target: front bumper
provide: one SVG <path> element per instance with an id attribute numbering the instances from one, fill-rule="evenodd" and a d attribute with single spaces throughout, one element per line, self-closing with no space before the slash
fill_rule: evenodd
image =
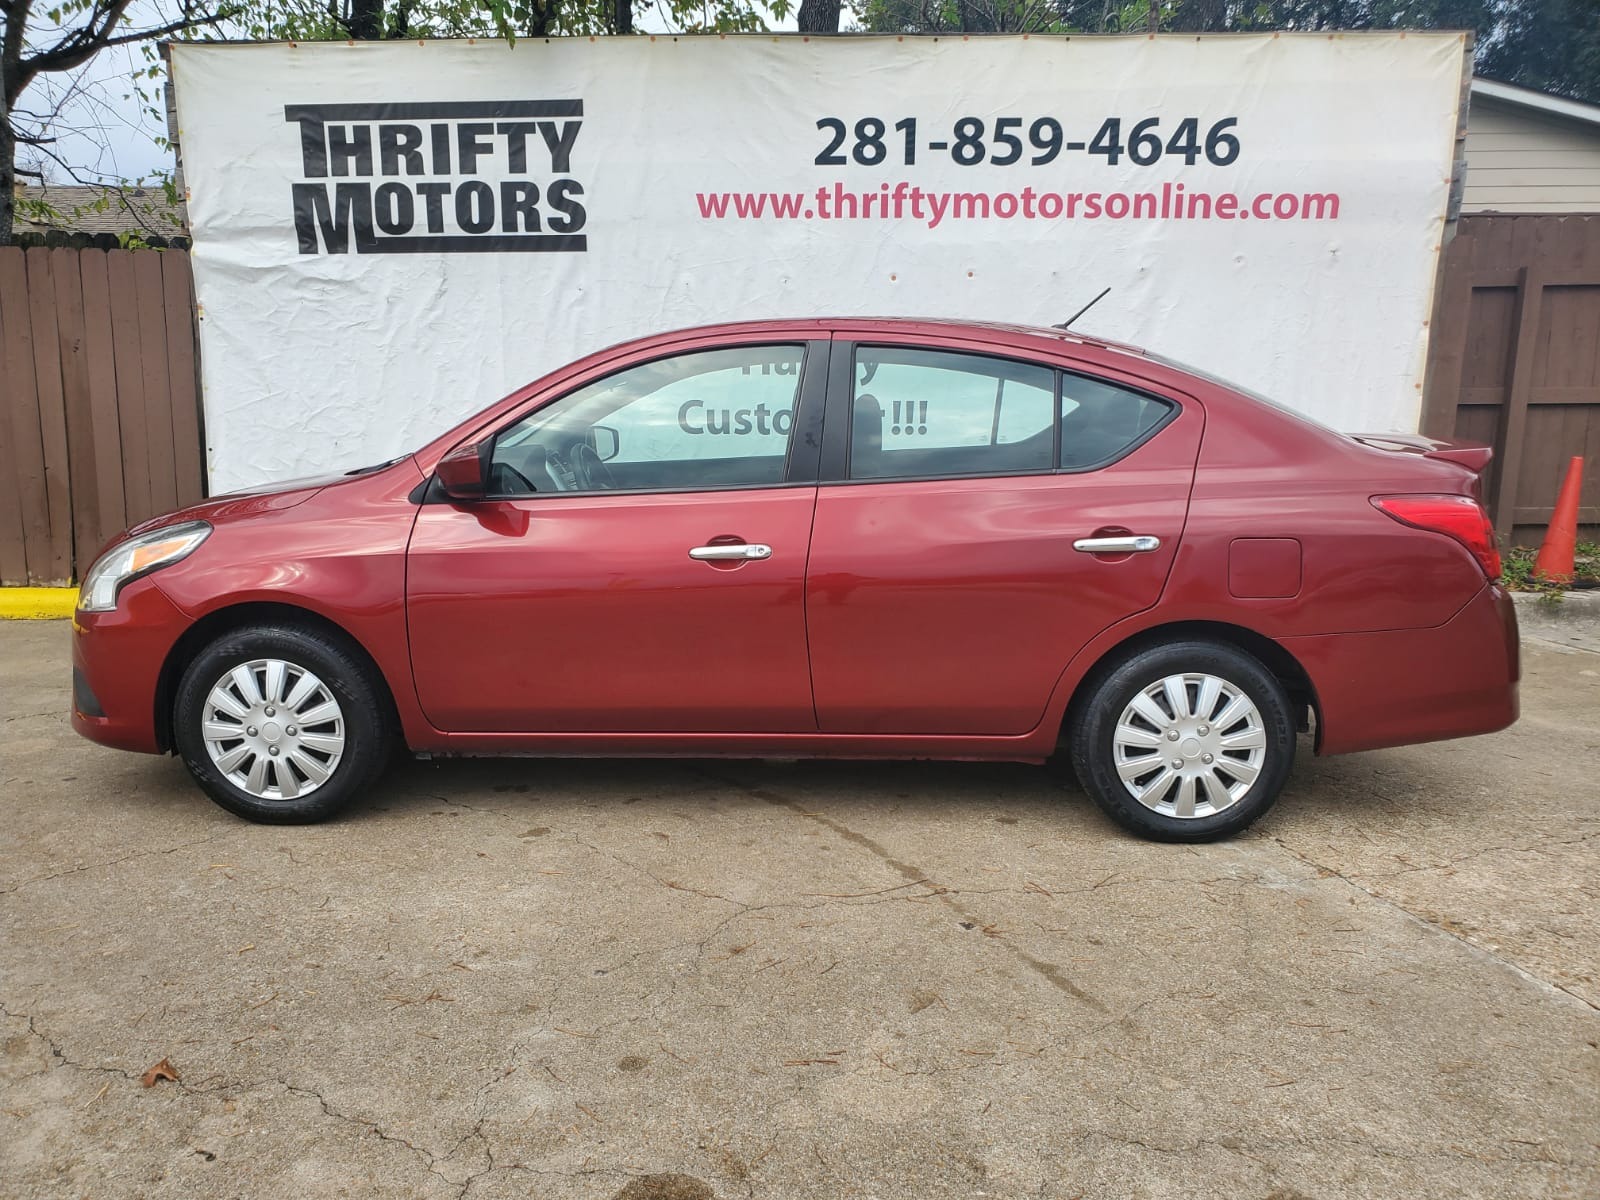
<path id="1" fill-rule="evenodd" d="M 163 753 L 156 710 L 162 669 L 175 644 L 192 620 L 171 603 L 151 579 L 137 579 L 125 587 L 113 612 L 75 614 L 73 622 L 73 728 L 86 738 L 113 747 L 147 753 Z"/>
<path id="2" fill-rule="evenodd" d="M 1330 755 L 1495 732 L 1512 724 L 1519 714 L 1520 645 L 1514 606 L 1504 588 L 1488 583 L 1451 620 L 1433 628 L 1286 638 L 1282 643 L 1306 670 L 1318 698 L 1318 754 Z"/>

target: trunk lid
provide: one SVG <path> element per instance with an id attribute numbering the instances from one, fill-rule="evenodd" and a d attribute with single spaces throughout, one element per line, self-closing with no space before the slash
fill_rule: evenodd
<path id="1" fill-rule="evenodd" d="M 1407 454 L 1449 463 L 1463 468 L 1480 477 L 1494 455 L 1492 447 L 1476 443 L 1415 435 L 1380 433 L 1376 434 L 1347 434 L 1349 438 L 1367 447 L 1392 453 Z"/>

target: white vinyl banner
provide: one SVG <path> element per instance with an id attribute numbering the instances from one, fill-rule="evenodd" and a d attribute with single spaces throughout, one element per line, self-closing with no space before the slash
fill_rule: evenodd
<path id="1" fill-rule="evenodd" d="M 1251 386 L 1341 429 L 1415 431 L 1436 262 L 1445 221 L 1465 53 L 1456 33 L 1083 38 L 646 37 L 536 41 L 173 46 L 172 60 L 194 248 L 211 487 L 216 491 L 379 460 L 412 448 L 529 379 L 612 342 L 673 328 L 744 318 L 827 315 L 943 316 L 1044 324 L 1062 321 L 1107 287 L 1111 292 L 1078 324 Z"/>

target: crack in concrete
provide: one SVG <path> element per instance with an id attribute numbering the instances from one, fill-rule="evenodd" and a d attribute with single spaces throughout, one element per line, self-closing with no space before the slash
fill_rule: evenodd
<path id="1" fill-rule="evenodd" d="M 277 1083 L 288 1093 L 315 1099 L 326 1116 L 360 1128 L 383 1142 L 403 1147 L 417 1157 L 426 1170 L 448 1185 L 457 1189 L 457 1200 L 464 1196 L 474 1181 L 482 1172 L 470 1172 L 464 1180 L 458 1181 L 442 1170 L 440 1164 L 448 1161 L 450 1156 L 439 1156 L 430 1150 L 396 1134 L 390 1133 L 376 1122 L 342 1112 L 336 1108 L 316 1089 L 278 1079 Z"/>
<path id="2" fill-rule="evenodd" d="M 1384 1146 L 1366 1139 L 1324 1134 L 1253 1141 L 1234 1135 L 1197 1139 L 1191 1143 L 1161 1143 L 1130 1135 L 1095 1129 L 1075 1134 L 1077 1142 L 1098 1139 L 1170 1156 L 1190 1156 L 1211 1147 L 1251 1158 L 1278 1173 L 1278 1166 L 1256 1156 L 1260 1153 L 1325 1146 L 1336 1146 L 1369 1152 L 1379 1157 L 1410 1163 L 1423 1160 L 1470 1161 L 1513 1166 L 1555 1166 L 1568 1167 L 1580 1165 L 1577 1159 L 1477 1153 L 1454 1145 L 1437 1148 Z"/>
<path id="3" fill-rule="evenodd" d="M 0 888 L 0 895 L 11 894 L 31 885 L 86 872 L 115 866 L 141 858 L 172 854 L 181 850 L 208 843 L 221 836 L 220 831 L 199 839 L 160 849 L 136 851 L 117 858 L 96 863 L 82 864 L 60 871 L 24 879 L 6 888 Z"/>
<path id="4" fill-rule="evenodd" d="M 0 719 L 0 724 L 8 724 L 19 721 L 36 719 L 49 716 L 64 717 L 68 715 L 65 709 L 52 708 L 40 712 L 14 715 Z"/>
<path id="5" fill-rule="evenodd" d="M 1600 649 L 1574 643 L 1561 641 L 1551 637 L 1532 632 L 1523 631 L 1522 635 L 1525 640 L 1534 641 L 1545 647 L 1559 651 L 1577 652 L 1585 654 L 1600 655 Z"/>
<path id="6" fill-rule="evenodd" d="M 405 1149 L 426 1172 L 454 1190 L 455 1200 L 465 1200 L 479 1182 L 496 1173 L 516 1173 L 539 1179 L 633 1178 L 649 1173 L 617 1167 L 552 1168 L 497 1160 L 493 1141 L 482 1131 L 490 1116 L 488 1094 L 510 1072 L 502 1070 L 478 1089 L 478 1120 L 442 1155 L 388 1130 L 381 1123 L 341 1111 L 315 1088 L 277 1078 L 198 1089 L 173 1080 L 175 1088 L 188 1099 L 203 1098 L 224 1091 L 239 1094 L 274 1085 L 290 1095 L 313 1099 L 326 1117 L 351 1126 L 385 1144 Z M 1538 1155 L 1481 1152 L 1457 1146 L 1396 1148 L 1361 1139 L 1328 1134 L 1252 1141 L 1231 1134 L 1185 1142 L 1164 1142 L 1111 1130 L 1087 1129 L 1071 1135 L 1078 1144 L 1101 1141 L 1167 1157 L 1186 1158 L 1213 1148 L 1252 1159 L 1274 1174 L 1281 1174 L 1279 1166 L 1259 1155 L 1276 1151 L 1338 1146 L 1398 1161 L 1468 1161 L 1510 1167 L 1574 1167 L 1582 1164 L 1577 1157 L 1558 1157 L 1542 1144 Z M 38 1025 L 32 1014 L 15 1011 L 0 1002 L 0 1017 L 24 1022 L 29 1035 L 45 1043 L 52 1065 L 93 1074 L 107 1074 L 136 1083 L 141 1076 L 120 1067 L 86 1064 L 69 1058 L 60 1045 Z M 955 1071 L 986 1070 L 1016 1065 L 1010 1060 L 907 1070 L 879 1060 L 882 1066 L 902 1077 L 934 1076 Z M 445 1169 L 465 1146 L 476 1139 L 486 1162 L 462 1175 Z M 1066 1039 L 1066 1045 L 1083 1041 L 1121 1022 L 1157 1000 L 1151 998 L 1123 1014 Z M 754 1195 L 756 1182 L 748 1176 L 738 1182 L 749 1197 Z M 778 1130 L 798 1133 L 798 1126 Z M 1284 850 L 1302 858 L 1287 845 Z"/>
<path id="7" fill-rule="evenodd" d="M 458 1190 L 456 1200 L 461 1200 L 474 1181 L 495 1167 L 493 1151 L 487 1140 L 481 1138 L 481 1129 L 488 1115 L 482 1115 L 473 1129 L 461 1138 L 448 1154 L 442 1156 L 384 1129 L 380 1124 L 339 1111 L 316 1089 L 292 1083 L 282 1078 L 275 1079 L 220 1084 L 210 1088 L 202 1088 L 176 1080 L 168 1080 L 180 1093 L 191 1098 L 202 1098 L 224 1092 L 240 1094 L 265 1086 L 277 1085 L 290 1094 L 315 1098 L 326 1116 L 360 1127 L 382 1141 L 402 1146 L 418 1157 L 428 1171 Z M 0 1017 L 26 1022 L 27 1033 L 43 1042 L 52 1060 L 46 1071 L 60 1067 L 88 1073 L 113 1075 L 134 1083 L 141 1082 L 142 1074 L 119 1067 L 81 1063 L 69 1057 L 58 1042 L 39 1027 L 32 1014 L 14 1011 L 0 1002 Z M 489 1165 L 481 1170 L 470 1172 L 460 1181 L 453 1179 L 439 1167 L 448 1162 L 465 1142 L 476 1134 L 483 1141 L 484 1153 Z"/>
<path id="8" fill-rule="evenodd" d="M 1291 857 L 1324 875 L 1337 878 L 1354 890 L 1395 911 L 1422 927 L 1451 939 L 1534 984 L 1559 994 L 1593 1011 L 1600 1011 L 1600 1006 L 1557 982 L 1532 971 L 1436 921 L 1414 911 L 1398 901 L 1362 883 L 1359 876 L 1352 876 L 1317 861 L 1293 847 L 1281 837 L 1262 836 L 1261 840 L 1270 841 Z"/>
<path id="9" fill-rule="evenodd" d="M 483 813 L 509 818 L 513 815 L 506 810 L 473 805 L 432 792 L 412 793 L 412 795 L 435 800 L 448 806 L 472 812 Z"/>
<path id="10" fill-rule="evenodd" d="M 569 831 L 563 838 L 661 887 L 734 907 L 698 939 L 648 948 L 629 953 L 608 967 L 608 975 L 623 971 L 643 957 L 691 947 L 695 950 L 695 977 L 704 978 L 703 961 L 713 942 L 737 921 L 766 912 L 786 910 L 802 913 L 837 907 L 854 908 L 908 901 L 942 900 L 971 925 L 982 927 L 985 923 L 944 897 L 959 895 L 1039 895 L 1030 887 L 954 888 L 937 884 L 906 863 L 895 864 L 907 883 L 856 895 L 817 897 L 814 902 L 780 901 L 747 903 L 722 894 L 664 878 L 641 863 Z M 1015 1065 L 1011 1057 L 999 1057 L 991 1061 L 940 1066 L 898 1073 L 928 1075 Z M 482 1127 L 488 1095 L 511 1073 L 503 1069 L 479 1088 L 479 1122 L 457 1145 L 463 1144 Z M 1145 1003 L 1069 1039 L 1047 1039 L 1046 1045 L 1054 1049 L 1091 1036 L 1145 1008 Z M 1036 958 L 1012 944 L 1005 947 L 1056 986 L 1061 986 L 1052 976 L 1061 968 Z M 1111 886 L 1130 886 L 1152 882 L 1142 877 L 1100 881 L 1077 888 L 1060 888 L 1046 895 L 1059 896 Z M 532 1042 L 550 1029 L 547 1021 L 544 1027 L 522 1039 L 512 1053 L 511 1065 L 517 1065 Z M 1250 883 L 1250 877 L 1229 876 L 1189 881 L 1196 886 L 1225 882 Z M 1066 980 L 1068 992 L 1102 1013 L 1107 1011 L 1097 1000 L 1078 991 Z M 672 979 L 668 997 L 658 997 L 651 1014 L 656 1016 L 677 990 L 678 980 Z M 596 1028 L 597 1033 L 642 1019 L 642 1015 Z M 776 803 L 793 811 L 796 806 L 779 798 Z M 546 1012 L 554 1012 L 559 999 L 553 997 Z M 913 888 L 922 889 L 907 895 L 896 894 Z M 766 796 L 755 795 L 765 803 L 775 803 Z M 748 793 L 752 790 L 735 782 L 734 786 Z M 832 827 L 840 823 L 823 818 Z M 802 815 L 817 817 L 801 809 Z"/>
<path id="11" fill-rule="evenodd" d="M 496 1161 L 493 1143 L 482 1131 L 489 1118 L 487 1095 L 507 1073 L 502 1071 L 479 1088 L 480 1113 L 473 1127 L 460 1137 L 445 1154 L 438 1154 L 369 1120 L 338 1110 L 319 1090 L 278 1078 L 200 1089 L 171 1080 L 178 1091 L 191 1098 L 203 1098 L 224 1091 L 240 1094 L 276 1084 L 288 1094 L 315 1099 L 325 1116 L 356 1127 L 380 1141 L 407 1149 L 427 1171 L 456 1190 L 456 1200 L 463 1200 L 478 1181 L 495 1172 L 517 1172 L 534 1176 L 570 1179 L 603 1176 L 631 1178 L 642 1172 L 592 1166 L 563 1170 Z M 1455 1146 L 1433 1149 L 1410 1146 L 1403 1149 L 1378 1145 L 1366 1139 L 1321 1135 L 1248 1143 L 1237 1137 L 1200 1138 L 1188 1143 L 1164 1143 L 1107 1130 L 1085 1130 L 1075 1136 L 1078 1142 L 1099 1139 L 1167 1156 L 1189 1156 L 1211 1147 L 1254 1158 L 1251 1153 L 1323 1145 L 1337 1145 L 1403 1161 L 1422 1159 L 1465 1160 L 1513 1166 L 1577 1166 L 1580 1159 L 1555 1157 L 1542 1145 L 1543 1155 L 1483 1154 Z M 14 1011 L 0 1002 L 0 1017 L 25 1022 L 28 1034 L 45 1043 L 54 1065 L 88 1073 L 115 1075 L 131 1082 L 139 1081 L 140 1075 L 120 1067 L 81 1063 L 68 1057 L 59 1044 L 39 1026 L 32 1014 Z M 457 1179 L 442 1169 L 469 1141 L 478 1140 L 488 1164 Z M 911 1070 L 897 1068 L 879 1059 L 880 1064 L 898 1076 L 917 1077 L 1016 1065 L 1010 1060 Z M 1076 1044 L 1118 1024 L 1158 1000 L 1151 998 L 1120 1015 L 1064 1040 L 1051 1039 L 1053 1046 Z"/>
<path id="12" fill-rule="evenodd" d="M 49 1052 L 51 1060 L 44 1073 L 59 1066 L 86 1073 L 115 1075 L 132 1082 L 141 1082 L 143 1072 L 134 1072 L 120 1067 L 83 1063 L 70 1058 L 55 1039 L 40 1028 L 32 1014 L 13 1011 L 0 1001 L 0 1017 L 24 1021 L 28 1034 L 42 1041 Z M 179 1091 L 187 1095 L 205 1095 L 206 1091 L 194 1087 L 178 1079 L 167 1080 Z"/>
<path id="13" fill-rule="evenodd" d="M 877 1064 L 895 1075 L 908 1078 L 927 1077 L 976 1071 L 1014 1068 L 1020 1065 L 1020 1060 L 1031 1060 L 1041 1057 L 1048 1051 L 1070 1050 L 1110 1029 L 1123 1025 L 1144 1009 L 1172 998 L 1160 997 L 1144 1000 L 1123 1012 L 1112 1016 L 1085 1029 L 1066 1036 L 1043 1036 L 1037 1050 L 1017 1052 L 1015 1043 L 1008 1039 L 1005 1044 L 1012 1047 L 1012 1053 L 997 1051 L 982 1061 L 973 1061 L 908 1069 L 897 1066 L 875 1051 L 867 1051 Z M 871 1066 L 863 1060 L 858 1070 L 872 1070 Z M 922 1036 L 931 1040 L 932 1033 Z"/>
<path id="14" fill-rule="evenodd" d="M 798 802 L 766 789 L 752 786 L 733 778 L 720 778 L 703 771 L 707 776 L 734 787 L 766 804 L 787 809 L 824 826 L 848 842 L 870 853 L 912 884 L 928 886 L 933 889 L 928 895 L 974 926 L 987 929 L 987 924 L 951 897 L 960 892 L 933 883 L 928 873 L 895 857 L 879 842 L 850 828 L 842 822 L 807 808 Z M 1036 957 L 1008 938 L 997 934 L 988 939 L 1002 947 L 1057 989 L 1096 1011 L 1108 1013 L 1105 1004 L 1076 985 L 1058 965 Z"/>
<path id="15" fill-rule="evenodd" d="M 1485 847 L 1435 863 L 1404 867 L 1390 871 L 1362 871 L 1355 874 L 1367 879 L 1389 879 L 1417 873 L 1446 870 L 1459 864 L 1493 853 L 1524 854 L 1546 852 L 1548 848 L 1583 844 L 1600 837 L 1600 830 L 1574 838 L 1558 839 L 1551 835 L 1540 835 L 1540 840 L 1533 845 L 1519 846 L 1497 846 Z"/>

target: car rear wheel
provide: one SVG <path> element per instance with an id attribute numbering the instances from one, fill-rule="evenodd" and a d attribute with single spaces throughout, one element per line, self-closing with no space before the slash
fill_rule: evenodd
<path id="1" fill-rule="evenodd" d="M 1292 708 L 1280 681 L 1255 658 L 1229 644 L 1188 640 L 1139 651 L 1099 678 L 1076 711 L 1068 742 L 1073 765 L 1086 790 L 1115 821 L 1135 833 L 1158 840 L 1202 841 L 1225 837 L 1246 828 L 1273 805 L 1287 779 L 1296 746 Z"/>
<path id="2" fill-rule="evenodd" d="M 322 633 L 286 626 L 237 630 L 213 642 L 190 663 L 179 684 L 174 714 L 174 739 L 186 766 L 206 793 L 223 808 L 255 822 L 304 823 L 323 820 L 342 810 L 378 778 L 387 762 L 394 737 L 386 698 L 367 666 L 341 641 Z"/>

